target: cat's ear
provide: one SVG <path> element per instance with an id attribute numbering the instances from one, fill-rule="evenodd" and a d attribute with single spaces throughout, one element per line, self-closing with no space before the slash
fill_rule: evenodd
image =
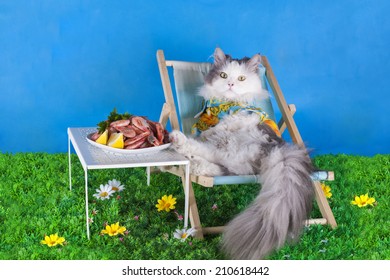
<path id="1" fill-rule="evenodd" d="M 217 47 L 214 52 L 214 64 L 217 66 L 223 66 L 221 65 L 225 64 L 226 60 L 226 56 L 224 52 L 219 48 Z"/>
<path id="2" fill-rule="evenodd" d="M 255 54 L 251 59 L 247 61 L 247 66 L 250 71 L 255 72 L 257 71 L 259 64 L 261 64 L 261 58 L 260 54 Z"/>

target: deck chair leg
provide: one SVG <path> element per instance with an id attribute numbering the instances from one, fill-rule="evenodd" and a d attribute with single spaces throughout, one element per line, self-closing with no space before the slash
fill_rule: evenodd
<path id="1" fill-rule="evenodd" d="M 191 226 L 192 228 L 196 229 L 195 239 L 196 238 L 201 239 L 205 238 L 204 237 L 200 220 L 198 209 L 196 202 L 196 199 L 194 193 L 193 186 L 192 182 L 189 182 L 189 215 Z M 183 187 L 185 191 L 185 180 L 184 176 L 181 176 Z"/>
<path id="2" fill-rule="evenodd" d="M 337 227 L 337 224 L 332 211 L 326 198 L 321 187 L 321 183 L 318 181 L 314 181 L 313 184 L 314 187 L 316 200 L 319 207 L 321 213 L 323 217 L 327 220 L 327 224 L 329 224 L 332 228 L 333 229 Z"/>

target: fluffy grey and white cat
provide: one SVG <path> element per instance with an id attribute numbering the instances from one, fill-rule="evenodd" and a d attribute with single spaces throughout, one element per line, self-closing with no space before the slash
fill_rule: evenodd
<path id="1" fill-rule="evenodd" d="M 223 235 L 222 248 L 228 256 L 234 259 L 262 259 L 289 241 L 298 239 L 304 223 L 311 209 L 314 193 L 310 175 L 313 169 L 311 161 L 306 150 L 298 146 L 284 142 L 267 124 L 260 122 L 257 114 L 243 110 L 233 114 L 228 114 L 215 125 L 202 132 L 199 137 L 187 137 L 179 131 L 174 131 L 169 134 L 174 149 L 190 159 L 192 172 L 196 174 L 212 176 L 253 174 L 258 175 L 262 186 L 258 195 L 245 211 L 239 214 L 227 224 Z M 234 59 L 224 53 L 221 49 L 217 48 L 214 53 L 214 64 L 205 79 L 205 84 L 200 90 L 200 94 L 206 101 L 215 98 L 227 101 L 236 101 L 250 103 L 259 98 L 264 98 L 268 93 L 262 89 L 260 80 L 257 71 L 262 58 L 257 54 L 250 58 Z"/>

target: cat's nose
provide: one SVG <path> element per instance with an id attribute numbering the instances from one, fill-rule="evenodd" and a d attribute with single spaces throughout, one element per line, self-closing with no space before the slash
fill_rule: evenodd
<path id="1" fill-rule="evenodd" d="M 228 85 L 229 87 L 233 87 L 234 85 L 234 83 L 233 82 L 229 82 Z"/>

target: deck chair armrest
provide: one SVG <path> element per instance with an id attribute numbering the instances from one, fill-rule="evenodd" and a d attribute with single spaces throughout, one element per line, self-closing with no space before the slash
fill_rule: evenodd
<path id="1" fill-rule="evenodd" d="M 164 103 L 162 107 L 161 113 L 160 116 L 159 123 L 161 123 L 165 129 L 169 118 L 171 109 L 168 103 Z"/>
<path id="2" fill-rule="evenodd" d="M 301 146 L 304 146 L 304 144 L 295 122 L 290 111 L 281 89 L 270 65 L 267 58 L 263 55 L 262 60 L 263 65 L 266 69 L 266 76 L 268 81 L 276 100 L 288 130 L 293 142 Z"/>
<path id="3" fill-rule="evenodd" d="M 164 54 L 162 50 L 158 50 L 156 55 L 157 57 L 158 65 L 164 94 L 166 103 L 168 106 L 163 105 L 163 111 L 165 107 L 165 113 L 168 112 L 168 118 L 166 121 L 169 119 L 170 121 L 171 129 L 180 129 L 179 121 L 178 118 L 177 113 L 175 109 L 175 104 L 174 100 L 170 81 Z M 165 121 L 164 117 L 163 121 Z"/>
<path id="4" fill-rule="evenodd" d="M 284 121 L 283 117 L 279 120 L 278 125 L 278 127 L 281 134 L 283 134 L 283 133 L 287 127 L 286 124 L 285 119 Z M 290 110 L 292 117 L 295 114 L 296 110 L 296 106 L 293 104 L 289 104 L 288 106 L 289 112 Z"/>

